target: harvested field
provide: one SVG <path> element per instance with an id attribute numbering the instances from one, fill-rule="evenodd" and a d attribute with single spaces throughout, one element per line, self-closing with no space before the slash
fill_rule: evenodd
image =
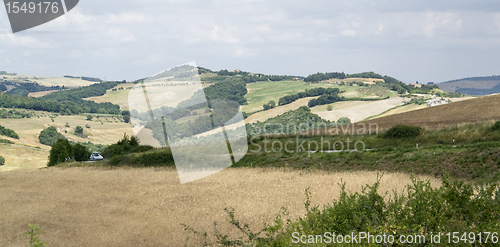
<path id="1" fill-rule="evenodd" d="M 473 99 L 460 101 L 456 102 L 412 111 L 378 118 L 372 120 L 364 121 L 365 124 L 372 123 L 377 123 L 380 129 L 386 129 L 398 124 L 402 124 L 418 126 L 432 128 L 441 126 L 445 126 L 463 123 L 491 120 L 500 120 L 500 95 L 494 95 L 490 96 L 486 96 Z"/>
<path id="2" fill-rule="evenodd" d="M 57 92 L 61 90 L 52 90 L 50 91 L 45 91 L 30 93 L 27 95 L 30 97 L 34 97 L 36 98 L 48 95 L 54 92 Z"/>
<path id="3" fill-rule="evenodd" d="M 45 231 L 39 238 L 54 246 L 184 246 L 187 234 L 179 223 L 184 223 L 203 232 L 208 231 L 213 236 L 213 222 L 217 222 L 222 233 L 237 236 L 233 227 L 229 226 L 224 208 L 234 208 L 238 219 L 250 225 L 253 230 L 262 228 L 266 222 L 270 224 L 282 206 L 288 206 L 291 218 L 296 218 L 304 215 L 304 189 L 309 186 L 312 193 L 312 204 L 325 205 L 338 197 L 340 178 L 347 183 L 347 191 L 360 191 L 362 185 L 375 183 L 377 174 L 373 172 L 331 173 L 320 171 L 305 172 L 295 170 L 289 171 L 254 168 L 236 169 L 228 169 L 209 177 L 190 183 L 181 185 L 174 170 L 166 169 L 121 169 L 111 170 L 103 168 L 51 168 L 38 170 L 22 170 L 0 173 L 0 246 L 27 246 L 28 239 L 22 236 L 27 229 L 27 222 L 37 224 Z M 385 174 L 381 181 L 380 193 L 395 190 L 402 191 L 405 185 L 411 182 L 409 175 L 401 174 Z M 203 243 L 191 238 L 189 246 L 199 246 Z M 432 178 L 431 182 L 434 187 L 440 186 L 440 181 Z"/>
<path id="4" fill-rule="evenodd" d="M 395 97 L 384 100 L 376 101 L 355 101 L 339 102 L 332 105 L 334 109 L 331 111 L 327 111 L 325 106 L 314 107 L 311 109 L 313 113 L 318 114 L 321 118 L 333 121 L 337 121 L 340 117 L 348 117 L 352 122 L 356 122 L 361 121 L 371 116 L 379 114 L 385 111 L 394 107 L 402 104 L 403 100 L 401 97 Z"/>

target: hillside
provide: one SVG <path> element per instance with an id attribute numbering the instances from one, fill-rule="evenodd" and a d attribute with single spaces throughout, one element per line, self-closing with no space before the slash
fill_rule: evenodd
<path id="1" fill-rule="evenodd" d="M 453 92 L 457 91 L 464 94 L 473 95 L 486 95 L 491 94 L 500 93 L 500 76 L 490 76 L 486 77 L 476 77 L 466 78 L 455 80 L 445 82 L 437 84 L 441 90 L 448 92 Z"/>
<path id="2" fill-rule="evenodd" d="M 362 122 L 366 124 L 371 123 L 377 123 L 380 129 L 386 129 L 397 124 L 403 124 L 419 126 L 431 128 L 462 123 L 471 122 L 490 120 L 500 120 L 500 95 L 492 95 L 451 103 L 449 104 L 425 108 L 398 114 L 382 117 Z"/>

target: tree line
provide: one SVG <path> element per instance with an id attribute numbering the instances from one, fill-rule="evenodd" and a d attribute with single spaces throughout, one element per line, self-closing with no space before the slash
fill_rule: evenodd
<path id="1" fill-rule="evenodd" d="M 288 95 L 279 99 L 278 104 L 280 106 L 284 105 L 289 104 L 301 98 L 309 97 L 313 97 L 322 95 L 331 94 L 336 94 L 341 93 L 339 88 L 329 88 L 325 89 L 326 88 L 321 88 L 306 89 L 305 92 L 300 92 L 296 94 L 292 95 Z"/>

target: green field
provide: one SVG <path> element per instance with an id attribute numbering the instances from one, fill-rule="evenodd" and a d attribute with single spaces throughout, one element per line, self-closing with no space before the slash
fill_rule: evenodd
<path id="1" fill-rule="evenodd" d="M 330 83 L 322 83 L 308 84 L 303 81 L 282 81 L 276 82 L 264 81 L 262 82 L 251 83 L 247 85 L 248 93 L 245 97 L 248 101 L 248 105 L 244 105 L 242 108 L 243 111 L 249 113 L 262 110 L 262 105 L 272 100 L 278 103 L 279 98 L 292 94 L 305 91 L 305 90 L 319 87 L 328 88 L 338 88 L 342 91 L 347 91 L 341 95 L 349 98 L 360 97 L 358 98 L 375 97 L 380 97 L 377 95 L 382 95 L 382 97 L 397 95 L 397 92 L 390 91 L 383 87 L 370 87 L 368 88 L 356 86 L 347 86 Z M 367 92 L 361 92 L 359 91 L 366 91 Z"/>

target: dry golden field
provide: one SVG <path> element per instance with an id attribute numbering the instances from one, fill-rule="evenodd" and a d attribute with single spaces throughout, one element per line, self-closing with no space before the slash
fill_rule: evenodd
<path id="1" fill-rule="evenodd" d="M 330 173 L 322 171 L 307 172 L 294 170 L 290 171 L 256 168 L 228 169 L 206 178 L 190 183 L 181 185 L 175 171 L 170 169 L 122 169 L 86 168 L 52 168 L 36 170 L 22 170 L 0 173 L 0 246 L 27 246 L 28 239 L 22 236 L 27 229 L 27 223 L 38 224 L 45 232 L 39 237 L 54 247 L 63 246 L 183 246 L 187 235 L 180 223 L 184 223 L 199 230 L 213 233 L 213 222 L 218 222 L 220 231 L 238 237 L 236 230 L 229 226 L 224 208 L 234 208 L 238 219 L 250 225 L 253 230 L 262 228 L 266 222 L 270 224 L 282 206 L 287 206 L 293 219 L 305 214 L 304 203 L 304 189 L 309 187 L 312 194 L 312 204 L 323 205 L 330 203 L 340 194 L 338 183 L 342 178 L 347 184 L 347 189 L 352 192 L 360 191 L 362 185 L 373 184 L 376 180 L 377 174 L 373 172 L 341 173 Z M 396 190 L 401 192 L 411 180 L 407 174 L 385 174 L 381 181 L 380 192 Z M 189 246 L 200 246 L 200 242 L 192 238 Z M 433 186 L 440 186 L 440 181 L 430 177 Z"/>
<path id="2" fill-rule="evenodd" d="M 386 129 L 398 124 L 402 124 L 418 126 L 432 128 L 442 126 L 453 125 L 463 123 L 491 120 L 500 120 L 500 95 L 493 95 L 455 102 L 444 105 L 429 107 L 399 114 L 396 114 L 378 118 L 372 120 L 364 121 L 365 124 L 372 123 L 377 123 L 380 129 Z"/>

